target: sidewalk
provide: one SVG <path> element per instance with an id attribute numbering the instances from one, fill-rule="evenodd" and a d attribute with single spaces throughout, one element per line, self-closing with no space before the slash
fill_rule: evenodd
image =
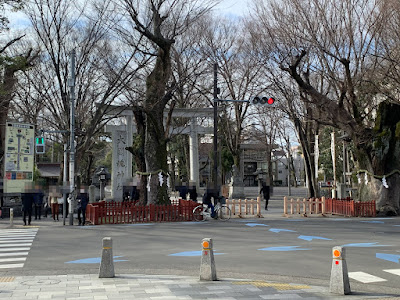
<path id="1" fill-rule="evenodd" d="M 64 275 L 0 277 L 0 299 L 63 299 L 98 300 L 105 299 L 125 300 L 131 299 L 152 300 L 161 299 L 165 300 L 180 299 L 222 299 L 226 300 L 281 299 L 342 299 L 346 298 L 357 299 L 396 299 L 394 298 L 385 298 L 385 295 L 370 294 L 343 296 L 337 296 L 330 294 L 327 288 L 304 285 L 231 279 L 222 279 L 214 282 L 202 281 L 195 277 L 168 275 L 118 275 L 114 278 L 98 278 L 97 274 L 87 275 Z"/>

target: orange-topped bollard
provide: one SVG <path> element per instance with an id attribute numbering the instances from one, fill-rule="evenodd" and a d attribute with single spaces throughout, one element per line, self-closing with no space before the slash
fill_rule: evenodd
<path id="1" fill-rule="evenodd" d="M 202 240 L 202 253 L 200 271 L 200 280 L 215 281 L 217 280 L 217 278 L 213 251 L 213 248 L 212 239 L 208 238 L 206 238 Z"/>
<path id="2" fill-rule="evenodd" d="M 348 274 L 347 266 L 345 258 L 345 248 L 338 246 L 332 248 L 332 259 L 333 257 L 332 265 L 330 283 L 330 292 L 332 293 L 344 295 L 350 294 L 351 292 Z"/>

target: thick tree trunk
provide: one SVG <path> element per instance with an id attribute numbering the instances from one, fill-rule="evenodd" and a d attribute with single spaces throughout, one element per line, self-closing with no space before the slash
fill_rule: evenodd
<path id="1" fill-rule="evenodd" d="M 358 142 L 356 155 L 360 169 L 361 183 L 359 189 L 359 201 L 366 201 L 375 200 L 378 212 L 383 215 L 396 215 L 400 213 L 400 105 L 399 105 L 384 102 L 380 104 L 373 132 L 375 137 L 367 143 L 362 143 Z M 382 183 L 383 175 L 389 188 L 384 187 Z M 362 170 L 367 171 L 368 183 L 365 182 L 365 174 Z"/>
<path id="2" fill-rule="evenodd" d="M 133 110 L 135 120 L 137 129 L 137 135 L 134 137 L 132 146 L 126 148 L 133 156 L 136 166 L 137 170 L 139 173 L 140 179 L 137 187 L 139 194 L 139 205 L 147 205 L 147 188 L 146 190 L 147 182 L 147 176 L 142 174 L 146 172 L 145 151 L 144 147 L 145 143 L 144 144 L 145 138 L 145 118 L 142 111 L 137 110 Z"/>
<path id="3" fill-rule="evenodd" d="M 395 174 L 387 178 L 387 182 L 388 188 L 384 187 L 381 179 L 373 178 L 375 177 L 368 176 L 368 182 L 366 183 L 364 178 L 364 174 L 361 174 L 361 180 L 362 182 L 359 187 L 359 195 L 358 200 L 362 201 L 366 201 L 375 200 L 377 208 L 378 214 L 384 216 L 392 216 L 400 214 L 399 200 L 400 201 L 400 174 Z"/>
<path id="4" fill-rule="evenodd" d="M 304 157 L 306 182 L 308 182 L 308 197 L 317 197 L 318 191 L 315 177 L 315 173 L 314 160 L 311 154 L 310 144 L 308 136 L 311 135 L 304 131 L 303 127 L 299 119 L 295 117 L 294 122 L 296 130 L 298 133 L 300 138 L 299 138 L 303 152 Z"/>
<path id="5" fill-rule="evenodd" d="M 148 204 L 165 204 L 170 203 L 167 191 L 167 176 L 168 172 L 166 139 L 163 121 L 163 115 L 168 96 L 166 94 L 167 84 L 171 74 L 171 68 L 170 51 L 171 45 L 159 49 L 159 51 L 153 71 L 148 77 L 146 83 L 146 97 L 145 101 L 146 119 L 145 146 L 145 159 L 147 172 L 151 174 L 148 184 L 149 188 L 148 197 Z M 163 183 L 160 185 L 159 175 L 163 177 Z"/>

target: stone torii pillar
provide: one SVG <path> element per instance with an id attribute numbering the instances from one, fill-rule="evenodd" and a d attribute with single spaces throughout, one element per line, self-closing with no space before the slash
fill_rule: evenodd
<path id="1" fill-rule="evenodd" d="M 136 132 L 136 127 L 133 123 L 133 114 L 132 110 L 117 106 L 107 106 L 107 109 L 116 113 L 120 116 L 126 118 L 126 125 L 106 125 L 106 132 L 111 132 L 113 144 L 112 168 L 112 196 L 115 200 L 122 199 L 123 185 L 132 179 L 132 155 L 124 148 L 132 145 L 133 133 Z M 196 118 L 213 116 L 213 108 L 175 108 L 172 114 L 172 118 L 186 118 L 191 120 L 189 127 L 180 127 L 172 129 L 170 134 L 184 134 L 189 135 L 190 151 L 190 181 L 195 183 L 198 191 L 199 183 L 199 157 L 198 134 L 208 134 L 213 133 L 212 127 L 204 127 L 197 124 Z M 168 115 L 168 111 L 164 111 L 165 119 Z"/>
<path id="2" fill-rule="evenodd" d="M 132 116 L 126 116 L 127 125 L 106 125 L 105 132 L 111 132 L 112 140 L 112 149 L 113 153 L 112 158 L 112 173 L 111 177 L 112 183 L 112 188 L 111 197 L 116 201 L 122 201 L 123 197 L 123 186 L 127 183 L 132 180 L 132 156 L 125 148 L 132 145 L 133 134 L 132 125 Z"/>
<path id="3" fill-rule="evenodd" d="M 199 155 L 198 134 L 198 127 L 196 122 L 196 118 L 192 118 L 190 123 L 189 142 L 189 151 L 190 173 L 190 181 L 195 183 L 197 192 L 199 189 Z"/>

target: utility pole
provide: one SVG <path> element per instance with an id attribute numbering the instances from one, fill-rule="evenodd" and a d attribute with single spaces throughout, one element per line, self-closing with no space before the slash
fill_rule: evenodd
<path id="1" fill-rule="evenodd" d="M 66 190 L 64 190 L 67 185 L 68 180 L 67 173 L 67 160 L 68 146 L 65 142 L 64 147 L 64 153 L 63 160 L 64 158 L 63 171 L 63 225 L 65 226 L 66 222 L 66 218 L 67 212 L 66 214 L 67 201 L 67 197 Z"/>
<path id="2" fill-rule="evenodd" d="M 75 122 L 75 107 L 74 109 L 75 101 L 75 50 L 72 50 L 71 54 L 70 71 L 70 77 L 68 81 L 68 84 L 70 88 L 70 153 L 69 170 L 70 192 L 71 200 L 69 206 L 69 225 L 73 225 L 73 214 L 74 198 L 72 194 L 74 190 L 75 186 L 75 182 L 74 178 L 75 172 L 75 136 L 74 132 L 75 128 L 74 124 Z"/>
<path id="3" fill-rule="evenodd" d="M 214 116 L 214 133 L 213 140 L 214 156 L 213 177 L 214 185 L 213 187 L 215 195 L 216 196 L 218 193 L 218 146 L 217 148 L 218 139 L 217 135 L 218 129 L 218 91 L 217 80 L 218 64 L 216 63 L 215 62 L 213 67 L 214 73 L 214 81 L 213 94 L 214 102 L 213 100 Z M 216 203 L 216 197 L 215 196 L 214 198 L 215 205 Z"/>
<path id="4" fill-rule="evenodd" d="M 291 187 L 290 178 L 291 180 L 290 171 L 290 161 L 291 157 L 290 156 L 290 151 L 288 146 L 287 162 L 287 166 L 288 174 L 287 178 L 288 184 L 288 195 L 291 196 Z"/>

